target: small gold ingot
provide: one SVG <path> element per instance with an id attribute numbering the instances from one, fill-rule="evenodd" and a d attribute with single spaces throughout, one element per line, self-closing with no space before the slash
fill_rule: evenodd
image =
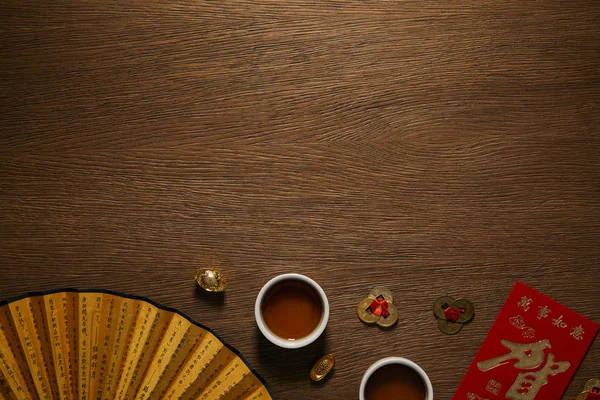
<path id="1" fill-rule="evenodd" d="M 323 379 L 330 373 L 334 366 L 335 362 L 334 356 L 331 354 L 326 354 L 316 362 L 310 372 L 310 377 L 314 382 L 320 381 Z"/>
<path id="2" fill-rule="evenodd" d="M 211 269 L 202 269 L 197 271 L 195 275 L 195 279 L 199 286 L 203 289 L 209 292 L 223 292 L 227 286 L 225 278 L 219 273 L 221 272 Z"/>

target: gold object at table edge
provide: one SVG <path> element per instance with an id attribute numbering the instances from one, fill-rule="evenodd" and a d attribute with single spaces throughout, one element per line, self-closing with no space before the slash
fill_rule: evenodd
<path id="1" fill-rule="evenodd" d="M 335 364 L 335 357 L 331 354 L 326 354 L 317 361 L 312 368 L 310 372 L 310 378 L 316 382 L 320 381 L 324 378 L 330 373 L 333 368 Z"/>
<path id="2" fill-rule="evenodd" d="M 593 378 L 589 380 L 588 380 L 584 386 L 584 391 L 577 396 L 575 400 L 585 400 L 592 390 L 592 389 L 596 388 L 600 388 L 600 378 Z"/>
<path id="3" fill-rule="evenodd" d="M 585 383 L 584 390 L 589 392 L 590 391 L 595 388 L 600 388 L 600 378 L 593 378 L 589 380 Z"/>
<path id="4" fill-rule="evenodd" d="M 227 285 L 226 281 L 219 271 L 212 269 L 203 268 L 197 271 L 196 270 L 195 279 L 199 286 L 206 291 L 211 292 L 223 292 Z"/>

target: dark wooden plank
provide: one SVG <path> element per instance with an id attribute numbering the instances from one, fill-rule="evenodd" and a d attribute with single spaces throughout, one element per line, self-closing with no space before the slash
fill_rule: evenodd
<path id="1" fill-rule="evenodd" d="M 0 8 L 0 256 L 0 299 L 29 291 L 67 287 L 99 287 L 142 295 L 183 311 L 217 331 L 248 358 L 282 400 L 356 398 L 361 375 L 373 361 L 389 354 L 415 359 L 431 375 L 437 398 L 449 400 L 517 278 L 599 322 L 597 276 L 600 271 L 600 124 L 598 43 L 600 2 L 587 1 L 530 3 L 506 2 L 290 2 L 78 2 L 63 0 L 55 2 L 5 2 Z M 253 302 L 262 284 L 275 275 L 293 270 L 315 278 L 330 296 L 332 315 L 325 338 L 309 348 L 291 354 L 274 348 L 259 335 L 253 319 Z M 373 285 L 387 283 L 401 302 L 400 325 L 388 333 L 361 325 L 354 308 Z M 460 295 L 476 301 L 478 318 L 460 334 L 449 339 L 438 332 L 429 309 L 440 294 Z M 222 257 L 230 288 L 222 300 L 196 291 L 192 273 L 207 257 Z M 597 339 L 564 397 L 573 399 L 588 378 L 599 375 L 600 346 Z M 321 385 L 309 383 L 309 366 L 326 350 L 338 357 L 334 375 Z"/>
<path id="2" fill-rule="evenodd" d="M 67 154 L 3 157 L 1 170 L 3 175 L 1 244 L 4 272 L 0 278 L 3 297 L 28 291 L 66 286 L 107 288 L 146 296 L 181 310 L 213 328 L 244 353 L 283 399 L 354 397 L 362 372 L 379 357 L 396 353 L 414 359 L 430 372 L 439 398 L 449 398 L 486 333 L 515 280 L 520 279 L 594 319 L 600 319 L 596 283 L 589 275 L 597 272 L 600 255 L 597 204 L 598 162 L 588 140 L 529 143 L 509 139 L 430 146 L 341 146 L 278 145 L 185 151 Z M 332 316 L 325 340 L 290 357 L 261 338 L 253 322 L 253 303 L 260 286 L 275 274 L 291 271 L 303 272 L 320 282 L 331 298 Z M 355 305 L 371 287 L 382 282 L 390 286 L 401 302 L 401 324 L 389 333 L 363 326 L 355 316 Z M 431 302 L 444 292 L 472 298 L 478 305 L 478 319 L 452 340 L 439 333 L 430 314 Z M 207 257 L 220 256 L 231 287 L 222 301 L 195 291 L 192 277 L 194 269 Z M 339 357 L 335 375 L 322 386 L 309 384 L 307 372 L 311 363 L 326 349 Z M 586 378 L 599 372 L 594 361 L 600 350 L 595 344 L 568 393 L 574 394 Z"/>
<path id="3" fill-rule="evenodd" d="M 0 10 L 4 29 L 0 51 L 2 121 L 8 144 L 23 148 L 23 134 L 43 148 L 130 147 L 182 147 L 198 144 L 328 140 L 387 139 L 398 134 L 427 135 L 432 131 L 471 132 L 528 136 L 541 133 L 570 134 L 596 133 L 598 86 L 598 1 L 545 1 L 543 6 L 517 1 L 444 2 L 418 1 L 322 2 L 246 2 L 183 1 L 173 4 L 154 0 L 112 3 L 60 0 L 51 4 L 29 1 L 6 1 Z"/>

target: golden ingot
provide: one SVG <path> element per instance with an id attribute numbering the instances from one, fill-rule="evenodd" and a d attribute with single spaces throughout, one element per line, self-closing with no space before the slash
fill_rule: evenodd
<path id="1" fill-rule="evenodd" d="M 357 306 L 357 313 L 361 321 L 368 324 L 376 324 L 385 328 L 392 326 L 398 321 L 398 311 L 396 307 L 392 302 L 393 298 L 391 291 L 384 287 L 375 287 L 369 294 L 367 298 L 363 299 Z M 374 310 L 370 307 L 374 302 L 376 306 Z"/>
<path id="2" fill-rule="evenodd" d="M 331 354 L 326 354 L 315 363 L 310 372 L 310 377 L 314 382 L 320 381 L 326 377 L 329 374 L 333 368 L 335 363 L 335 357 Z"/>
<path id="3" fill-rule="evenodd" d="M 199 269 L 195 275 L 195 279 L 199 286 L 203 289 L 209 292 L 223 292 L 227 286 L 225 278 L 219 273 L 221 272 L 211 269 Z"/>
<path id="4" fill-rule="evenodd" d="M 584 387 L 584 391 L 577 396 L 575 400 L 586 400 L 591 393 L 595 390 L 599 391 L 600 393 L 600 380 L 599 378 L 595 378 L 587 381 Z"/>

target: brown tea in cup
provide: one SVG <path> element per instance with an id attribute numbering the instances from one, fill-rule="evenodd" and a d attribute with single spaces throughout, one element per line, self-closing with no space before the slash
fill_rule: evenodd
<path id="1" fill-rule="evenodd" d="M 319 325 L 323 315 L 323 305 L 319 293 L 307 282 L 297 279 L 286 279 L 274 284 L 266 293 L 261 306 L 262 317 L 269 330 L 275 335 L 286 340 L 295 340 L 303 338 L 311 334 Z"/>
<path id="2" fill-rule="evenodd" d="M 427 390 L 424 382 L 420 375 L 412 368 L 406 365 L 398 364 L 387 364 L 376 370 L 369 378 L 366 385 L 365 394 L 366 400 L 425 400 L 427 395 Z"/>

